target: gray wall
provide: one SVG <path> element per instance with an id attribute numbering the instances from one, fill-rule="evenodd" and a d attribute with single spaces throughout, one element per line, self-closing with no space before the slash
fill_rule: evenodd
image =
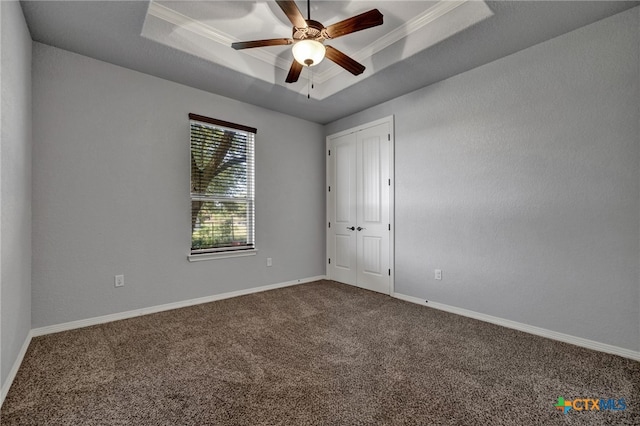
<path id="1" fill-rule="evenodd" d="M 1 368 L 0 383 L 4 384 L 31 327 L 31 144 L 31 39 L 19 3 L 1 1 L 1 96 L 0 197 L 1 214 L 0 229 L 0 296 L 1 300 L 0 315 L 1 330 L 0 349 Z"/>
<path id="2" fill-rule="evenodd" d="M 146 75 L 35 42 L 33 50 L 34 149 L 33 154 L 33 328 L 325 274 L 324 273 L 324 139 L 323 126 Z M 189 125 L 187 115 L 191 112 L 257 128 L 256 171 L 257 256 L 188 263 L 190 245 Z M 125 275 L 125 287 L 116 289 L 112 281 L 117 273 Z M 273 257 L 273 267 L 266 268 L 266 257 Z"/>
<path id="3" fill-rule="evenodd" d="M 392 114 L 396 117 L 396 292 L 634 350 L 640 350 L 639 226 L 640 222 L 639 111 L 639 11 L 638 7 L 325 126 L 327 135 Z M 443 281 L 433 280 L 433 269 L 443 269 Z"/>

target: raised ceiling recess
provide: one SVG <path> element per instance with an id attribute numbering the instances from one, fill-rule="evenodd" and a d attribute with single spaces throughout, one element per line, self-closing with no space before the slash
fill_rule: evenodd
<path id="1" fill-rule="evenodd" d="M 293 59 L 291 46 L 285 44 L 256 49 L 233 50 L 232 44 L 248 40 L 260 40 L 280 37 L 291 32 L 291 21 L 276 2 L 245 2 L 241 1 L 189 2 L 151 1 L 142 31 L 142 36 L 272 84 L 280 85 L 306 96 L 308 88 L 309 66 L 302 69 L 297 81 L 286 83 Z M 313 67 L 314 99 L 324 99 L 467 28 L 491 16 L 491 11 L 482 1 L 420 1 L 394 2 L 362 1 L 337 2 L 311 1 L 311 15 L 316 22 L 335 23 L 377 8 L 384 17 L 384 24 L 330 41 L 337 51 L 349 52 L 349 56 L 367 69 L 363 72 L 354 76 L 332 61 L 323 61 Z M 306 1 L 297 1 L 297 6 L 304 15 L 308 14 Z"/>

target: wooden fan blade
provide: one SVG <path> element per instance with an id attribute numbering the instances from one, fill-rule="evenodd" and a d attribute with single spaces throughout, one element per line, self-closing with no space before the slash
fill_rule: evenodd
<path id="1" fill-rule="evenodd" d="M 299 63 L 294 59 L 286 79 L 286 83 L 292 83 L 297 81 L 301 73 L 302 69 L 302 65 Z"/>
<path id="2" fill-rule="evenodd" d="M 276 1 L 276 2 L 286 15 L 294 27 L 301 28 L 306 28 L 307 26 L 306 20 L 293 0 Z"/>
<path id="3" fill-rule="evenodd" d="M 326 27 L 326 31 L 329 38 L 336 38 L 348 34 L 366 29 L 383 24 L 383 15 L 376 9 L 374 9 L 353 17 L 344 20 Z"/>
<path id="4" fill-rule="evenodd" d="M 250 48 L 281 45 L 286 45 L 293 44 L 293 39 L 287 38 L 279 38 L 277 39 L 271 39 L 259 40 L 251 41 L 237 42 L 232 43 L 232 47 L 237 50 Z"/>
<path id="5" fill-rule="evenodd" d="M 330 46 L 325 46 L 326 50 L 325 57 L 355 75 L 359 75 L 365 70 L 365 66 L 364 66 L 351 58 L 340 51 Z"/>

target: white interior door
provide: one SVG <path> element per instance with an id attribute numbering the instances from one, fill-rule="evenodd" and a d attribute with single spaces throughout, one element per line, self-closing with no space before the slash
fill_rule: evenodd
<path id="1" fill-rule="evenodd" d="M 389 192 L 390 186 L 388 124 L 382 124 L 357 132 L 357 159 L 356 163 L 357 175 L 357 205 L 356 210 L 357 224 L 356 228 L 357 236 L 356 252 L 357 256 L 357 286 L 364 288 L 389 294 L 389 278 L 390 274 L 389 259 L 390 228 L 389 209 Z"/>
<path id="2" fill-rule="evenodd" d="M 357 183 L 356 164 L 356 133 L 351 133 L 335 139 L 332 144 L 331 153 L 329 184 L 329 204 L 332 208 L 330 214 L 329 242 L 332 255 L 329 262 L 332 279 L 340 282 L 357 285 L 357 233 L 356 229 L 357 223 L 357 197 L 356 187 Z"/>
<path id="3" fill-rule="evenodd" d="M 389 119 L 333 136 L 328 137 L 328 153 L 327 172 L 328 194 L 327 210 L 329 227 L 327 237 L 328 267 L 328 276 L 333 280 L 388 294 L 392 291 L 392 281 L 391 262 L 393 250 L 392 245 L 392 177 L 393 171 L 391 129 L 392 123 Z"/>

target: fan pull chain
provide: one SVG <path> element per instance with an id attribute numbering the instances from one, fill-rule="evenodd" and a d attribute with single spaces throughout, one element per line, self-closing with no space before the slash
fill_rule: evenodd
<path id="1" fill-rule="evenodd" d="M 307 67 L 309 71 L 308 90 L 308 99 L 310 99 L 310 90 L 314 88 L 313 77 L 313 72 L 311 67 Z"/>
<path id="2" fill-rule="evenodd" d="M 310 99 L 310 91 L 313 87 L 313 72 L 310 66 L 306 67 L 309 69 L 310 77 L 308 83 L 308 94 L 307 98 Z M 310 20 L 310 0 L 307 0 L 307 20 Z"/>

